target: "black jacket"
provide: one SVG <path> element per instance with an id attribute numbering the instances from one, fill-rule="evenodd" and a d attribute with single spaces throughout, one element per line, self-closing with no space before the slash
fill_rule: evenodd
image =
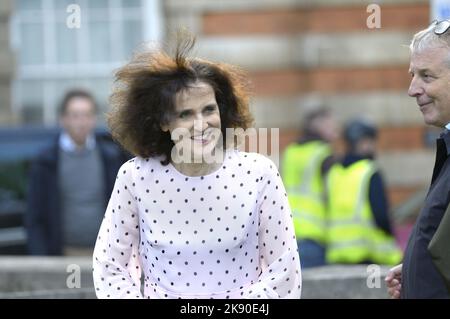
<path id="1" fill-rule="evenodd" d="M 64 238 L 62 230 L 62 219 L 60 207 L 60 200 L 58 182 L 58 164 L 59 150 L 58 139 L 50 147 L 42 151 L 32 164 L 29 177 L 27 200 L 27 210 L 25 218 L 25 224 L 27 231 L 28 252 L 33 255 L 63 255 Z M 118 170 L 125 161 L 126 157 L 115 144 L 97 138 L 96 143 L 101 156 L 104 172 L 105 191 L 104 198 L 100 199 L 105 203 L 105 210 L 110 197 Z"/>
<path id="2" fill-rule="evenodd" d="M 439 225 L 450 201 L 450 132 L 445 132 L 437 141 L 437 149 L 435 166 L 433 172 L 431 185 L 425 200 L 424 206 L 417 220 L 409 239 L 404 258 L 402 270 L 402 281 L 401 298 L 449 298 L 450 296 L 446 288 L 443 278 L 439 273 L 436 267 L 433 263 L 431 256 L 427 248 Z"/>

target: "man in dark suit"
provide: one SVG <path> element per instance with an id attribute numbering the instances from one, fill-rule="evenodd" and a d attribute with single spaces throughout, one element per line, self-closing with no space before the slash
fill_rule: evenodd
<path id="1" fill-rule="evenodd" d="M 93 249 L 102 218 L 113 187 L 117 172 L 125 158 L 119 148 L 114 144 L 101 139 L 94 134 L 97 106 L 91 94 L 82 90 L 73 90 L 66 94 L 60 107 L 60 122 L 63 130 L 51 147 L 42 151 L 32 164 L 30 175 L 27 202 L 26 223 L 29 253 L 35 255 L 89 255 Z"/>
<path id="2" fill-rule="evenodd" d="M 411 97 L 415 98 L 426 124 L 436 126 L 444 129 L 437 141 L 436 159 L 430 187 L 422 209 L 411 234 L 402 264 L 391 269 L 386 278 L 388 293 L 394 298 L 450 298 L 444 279 L 433 262 L 428 246 L 440 224 L 450 200 L 450 67 L 449 59 L 450 53 L 450 19 L 438 22 L 434 22 L 427 28 L 417 33 L 410 44 L 411 54 L 409 71 L 412 78 L 408 93 Z"/>

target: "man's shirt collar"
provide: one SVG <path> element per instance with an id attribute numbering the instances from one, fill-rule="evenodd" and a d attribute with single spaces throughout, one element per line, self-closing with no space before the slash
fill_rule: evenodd
<path id="1" fill-rule="evenodd" d="M 75 152 L 79 150 L 79 148 L 67 132 L 62 132 L 59 139 L 59 145 L 62 150 L 66 152 Z M 96 144 L 96 142 L 94 137 L 92 134 L 87 137 L 85 145 L 83 149 L 84 150 L 91 150 L 95 148 Z"/>

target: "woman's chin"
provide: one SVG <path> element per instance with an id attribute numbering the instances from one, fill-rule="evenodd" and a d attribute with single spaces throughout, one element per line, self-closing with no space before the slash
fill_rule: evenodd
<path id="1" fill-rule="evenodd" d="M 209 163 L 220 162 L 221 157 L 223 156 L 219 156 L 222 149 L 218 149 L 214 147 L 216 146 L 211 143 L 206 146 L 199 149 L 194 149 L 194 151 L 192 154 L 195 162 L 201 161 L 202 163 L 206 163 L 211 164 Z"/>

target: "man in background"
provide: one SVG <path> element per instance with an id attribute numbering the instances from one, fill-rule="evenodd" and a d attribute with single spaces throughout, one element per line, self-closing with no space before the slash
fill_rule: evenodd
<path id="1" fill-rule="evenodd" d="M 62 132 L 50 147 L 41 152 L 32 164 L 29 180 L 27 203 L 26 223 L 29 253 L 33 255 L 91 255 L 93 249 L 104 212 L 112 190 L 117 172 L 125 158 L 119 148 L 114 144 L 101 139 L 95 135 L 96 118 L 97 106 L 91 94 L 82 90 L 72 90 L 65 95 L 60 107 L 60 123 L 62 127 Z"/>
<path id="2" fill-rule="evenodd" d="M 377 135 L 377 130 L 374 125 L 361 119 L 351 120 L 345 127 L 344 134 L 346 149 L 345 157 L 331 167 L 327 176 L 327 240 L 326 262 L 330 264 L 374 264 L 395 265 L 401 260 L 402 253 L 396 244 L 389 216 L 389 206 L 385 186 L 380 171 L 375 164 Z"/>
<path id="3" fill-rule="evenodd" d="M 332 149 L 330 144 L 336 140 L 339 135 L 336 123 L 330 111 L 324 107 L 320 107 L 307 113 L 303 120 L 303 130 L 302 135 L 298 142 L 289 145 L 284 153 L 282 165 L 282 175 L 292 212 L 302 268 L 317 267 L 325 264 L 325 243 L 326 229 L 324 193 L 324 176 L 333 161 Z"/>

